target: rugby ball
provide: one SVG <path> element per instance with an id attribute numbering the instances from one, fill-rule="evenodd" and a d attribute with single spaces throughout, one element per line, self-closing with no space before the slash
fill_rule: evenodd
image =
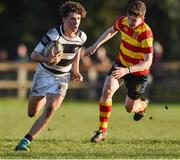
<path id="1" fill-rule="evenodd" d="M 52 56 L 52 51 L 54 55 L 61 53 L 62 55 L 63 53 L 63 48 L 62 44 L 58 41 L 52 41 L 45 47 L 44 52 L 44 56 L 48 57 Z M 46 63 L 49 65 L 55 65 L 59 63 L 61 61 L 54 63 L 49 64 L 51 63 Z"/>
<path id="2" fill-rule="evenodd" d="M 61 53 L 63 53 L 63 48 L 62 44 L 58 41 L 52 41 L 45 47 L 44 52 L 44 56 L 48 56 L 51 52 L 51 51 L 53 48 L 54 47 L 55 51 L 54 49 L 54 54 L 56 54 L 60 52 Z"/>

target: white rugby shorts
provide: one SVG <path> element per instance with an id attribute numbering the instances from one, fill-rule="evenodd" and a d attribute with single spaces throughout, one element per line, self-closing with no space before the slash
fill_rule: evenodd
<path id="1" fill-rule="evenodd" d="M 48 94 L 46 93 L 59 94 L 62 96 L 65 96 L 68 88 L 68 84 L 70 80 L 70 73 L 69 73 L 62 75 L 57 75 L 53 73 L 52 73 L 45 69 L 40 65 L 39 64 L 37 68 L 32 83 L 32 87 L 30 91 L 30 96 L 45 96 Z"/>

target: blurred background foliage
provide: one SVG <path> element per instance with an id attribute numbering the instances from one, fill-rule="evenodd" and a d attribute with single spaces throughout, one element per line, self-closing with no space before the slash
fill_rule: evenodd
<path id="1" fill-rule="evenodd" d="M 39 41 L 45 32 L 46 32 L 52 27 L 57 25 L 61 23 L 61 18 L 59 14 L 59 6 L 66 1 L 64 0 L 33 0 L 29 1 L 21 0 L 0 0 L 0 47 L 6 48 L 9 52 L 13 53 L 18 43 L 26 43 L 31 51 Z M 180 0 L 162 0 L 164 1 L 156 0 L 144 0 L 147 6 L 146 20 L 145 20 L 152 29 L 154 34 L 154 39 L 160 41 L 164 48 L 164 52 L 163 61 L 174 61 L 180 59 L 180 44 L 180 13 L 179 15 L 180 7 Z M 121 15 L 126 15 L 126 11 L 128 4 L 133 0 L 89 0 L 91 1 L 83 0 L 79 0 L 77 1 L 84 5 L 87 11 L 87 17 L 82 20 L 81 29 L 87 33 L 88 39 L 85 45 L 88 46 L 94 43 L 100 34 L 107 28 L 112 25 L 117 18 Z M 117 36 L 105 44 L 111 57 L 118 53 L 118 49 L 119 35 L 115 35 Z"/>

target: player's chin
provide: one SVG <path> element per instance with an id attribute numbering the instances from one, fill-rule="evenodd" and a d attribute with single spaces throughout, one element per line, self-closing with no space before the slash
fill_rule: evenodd
<path id="1" fill-rule="evenodd" d="M 78 31 L 78 27 L 74 26 L 72 29 L 73 32 L 77 32 Z"/>

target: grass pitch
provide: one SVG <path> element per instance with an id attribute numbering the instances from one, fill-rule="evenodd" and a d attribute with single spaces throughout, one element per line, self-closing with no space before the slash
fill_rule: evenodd
<path id="1" fill-rule="evenodd" d="M 70 101 L 66 99 L 53 118 L 46 129 L 40 134 L 36 140 L 31 143 L 30 147 L 31 151 L 29 152 L 15 152 L 14 149 L 19 140 L 25 135 L 36 118 L 31 119 L 27 117 L 27 102 L 14 99 L 0 99 L 0 159 L 47 159 L 62 159 L 60 158 L 79 159 L 85 158 L 92 159 L 111 159 L 130 158 L 135 159 L 139 158 L 146 159 L 180 158 L 180 104 L 151 104 L 147 111 L 146 116 L 139 122 L 134 122 L 132 118 L 133 114 L 126 113 L 123 104 L 117 103 L 113 105 L 113 110 L 109 125 L 109 130 L 107 138 L 104 142 L 98 144 L 90 143 L 89 140 L 93 133 L 98 127 L 98 107 L 97 103 L 89 102 Z"/>

